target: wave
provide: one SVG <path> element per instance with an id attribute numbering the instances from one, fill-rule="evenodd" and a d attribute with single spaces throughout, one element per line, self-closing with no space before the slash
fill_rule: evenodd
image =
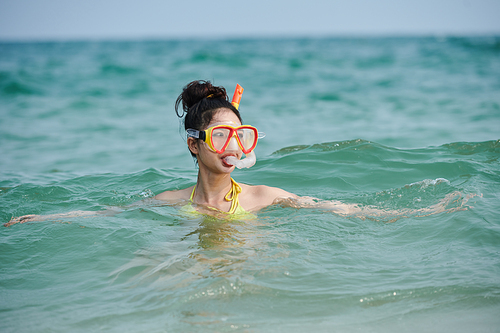
<path id="1" fill-rule="evenodd" d="M 500 140 L 481 142 L 457 142 L 434 147 L 405 149 L 386 146 L 365 140 L 357 139 L 344 141 L 286 147 L 274 152 L 269 158 L 261 158 L 260 169 L 266 171 L 264 181 L 299 194 L 312 196 L 327 200 L 339 200 L 390 209 L 421 208 L 434 204 L 439 200 L 452 193 L 459 193 L 463 202 L 470 197 L 498 191 L 500 182 L 500 168 L 498 161 L 500 154 Z M 253 176 L 259 177 L 256 172 Z"/>
<path id="2" fill-rule="evenodd" d="M 390 147 L 362 139 L 287 147 L 279 150 L 267 157 L 259 157 L 257 165 L 247 170 L 237 171 L 232 175 L 238 181 L 255 185 L 262 184 L 279 187 L 303 196 L 311 196 L 326 200 L 339 200 L 366 205 L 371 205 L 387 209 L 420 208 L 434 204 L 448 194 L 460 192 L 462 196 L 487 194 L 499 190 L 500 178 L 500 167 L 498 161 L 500 149 L 500 141 L 450 143 L 436 147 L 405 149 Z M 5 174 L 1 183 L 2 213 L 4 220 L 16 215 L 42 212 L 48 209 L 101 209 L 108 206 L 124 206 L 165 191 L 188 187 L 196 181 L 196 174 L 193 170 L 175 169 L 162 170 L 152 168 L 125 174 L 108 173 L 82 176 L 61 172 L 28 177 L 21 175 Z"/>
<path id="3" fill-rule="evenodd" d="M 42 94 L 42 91 L 31 83 L 26 82 L 30 81 L 34 78 L 21 78 L 17 75 L 7 72 L 0 72 L 0 90 L 1 94 L 7 97 L 9 96 L 30 95 L 38 95 Z"/>
<path id="4" fill-rule="evenodd" d="M 358 139 L 321 143 L 309 145 L 298 145 L 286 147 L 273 152 L 272 155 L 284 155 L 286 154 L 304 150 L 319 151 L 325 151 L 340 150 L 354 147 L 354 150 L 360 147 L 369 146 L 378 147 L 385 150 L 392 151 L 403 151 L 414 152 L 424 150 L 434 150 L 441 147 L 445 150 L 448 149 L 453 152 L 456 152 L 462 154 L 471 154 L 485 152 L 500 153 L 500 139 L 481 142 L 459 142 L 444 144 L 437 147 L 432 146 L 425 148 L 399 148 L 387 146 L 370 141 L 358 138 Z"/>
<path id="5" fill-rule="evenodd" d="M 402 177 L 408 181 L 403 182 L 408 184 L 425 179 L 434 179 L 443 178 L 451 180 L 478 174 L 496 172 L 500 171 L 497 162 L 500 155 L 500 140 L 481 142 L 461 142 L 446 144 L 437 147 L 417 148 L 398 148 L 386 146 L 366 140 L 358 139 L 352 140 L 286 147 L 274 152 L 267 158 L 259 159 L 266 169 L 271 165 L 281 172 L 293 173 L 299 173 L 309 178 L 327 176 L 337 174 L 341 177 L 362 177 L 363 182 L 369 178 L 379 178 L 383 181 L 391 181 Z"/>

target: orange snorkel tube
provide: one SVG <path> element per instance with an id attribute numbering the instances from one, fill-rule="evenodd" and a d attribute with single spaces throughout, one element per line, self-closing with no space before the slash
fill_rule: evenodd
<path id="1" fill-rule="evenodd" d="M 238 83 L 236 86 L 236 87 L 231 103 L 237 110 L 239 109 L 239 105 L 241 100 L 242 94 L 244 90 Z"/>
<path id="2" fill-rule="evenodd" d="M 226 163 L 233 165 L 239 169 L 244 168 L 248 168 L 254 165 L 256 161 L 256 157 L 254 151 L 248 153 L 244 159 L 240 160 L 233 156 L 229 156 L 225 158 Z M 231 104 L 238 110 L 242 95 L 244 89 L 238 84 L 237 84 L 232 100 Z"/>

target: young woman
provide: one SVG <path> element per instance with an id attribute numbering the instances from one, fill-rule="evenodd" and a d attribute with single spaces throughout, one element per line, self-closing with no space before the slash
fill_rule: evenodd
<path id="1" fill-rule="evenodd" d="M 219 217 L 230 216 L 247 216 L 265 207 L 275 204 L 299 208 L 314 208 L 328 210 L 340 215 L 349 215 L 363 218 L 378 217 L 389 217 L 395 219 L 410 215 L 427 215 L 447 211 L 461 209 L 467 198 L 463 201 L 459 208 L 445 209 L 448 203 L 461 197 L 460 193 L 451 193 L 434 206 L 416 210 L 407 209 L 395 211 L 387 211 L 334 201 L 323 201 L 309 197 L 301 197 L 282 189 L 263 185 L 253 185 L 239 184 L 230 177 L 236 165 L 242 164 L 248 167 L 255 163 L 255 157 L 253 153 L 259 137 L 258 129 L 244 124 L 238 110 L 239 99 L 230 104 L 225 88 L 212 85 L 209 81 L 193 81 L 186 86 L 176 102 L 175 109 L 178 116 L 183 119 L 187 137 L 187 145 L 199 168 L 197 181 L 195 185 L 182 190 L 166 191 L 153 197 L 160 203 L 181 205 L 184 211 L 214 215 Z M 9 226 L 16 223 L 102 214 L 108 211 L 98 212 L 75 211 L 70 213 L 41 216 L 37 215 L 29 215 L 13 218 L 4 226 Z M 111 215 L 117 212 L 110 209 Z M 243 153 L 247 157 L 242 161 Z M 178 109 L 182 103 L 182 110 Z"/>
<path id="2" fill-rule="evenodd" d="M 186 86 L 176 102 L 176 111 L 178 116 L 184 119 L 184 125 L 187 135 L 187 145 L 198 166 L 198 177 L 196 185 L 177 191 L 167 191 L 157 195 L 155 199 L 170 202 L 181 202 L 186 201 L 194 204 L 196 210 L 224 212 L 232 214 L 239 214 L 255 211 L 288 198 L 297 199 L 297 196 L 281 189 L 261 185 L 255 186 L 236 183 L 231 177 L 231 173 L 235 168 L 234 158 L 238 161 L 242 158 L 244 152 L 247 156 L 252 154 L 258 139 L 258 130 L 251 126 L 244 126 L 238 109 L 229 102 L 225 88 L 213 86 L 210 82 L 200 81 L 194 81 Z M 180 113 L 179 107 L 182 102 L 182 109 Z"/>

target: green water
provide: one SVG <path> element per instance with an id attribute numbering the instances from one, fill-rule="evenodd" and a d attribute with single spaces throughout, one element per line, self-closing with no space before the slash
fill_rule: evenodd
<path id="1" fill-rule="evenodd" d="M 497 37 L 468 38 L 411 38 L 102 42 L 30 43 L 0 43 L 0 222 L 25 214 L 49 214 L 119 207 L 122 214 L 22 224 L 0 229 L 0 332 L 116 331 L 121 332 L 301 332 L 305 330 L 351 332 L 496 332 L 500 326 L 500 225 L 497 215 L 500 196 L 500 43 Z M 387 218 L 344 217 L 316 209 L 297 209 L 272 206 L 259 212 L 254 220 L 231 221 L 186 216 L 175 207 L 144 204 L 130 209 L 125 206 L 167 190 L 184 188 L 195 183 L 197 171 L 180 134 L 173 104 L 184 85 L 193 79 L 210 79 L 232 91 L 237 82 L 246 89 L 240 106 L 244 120 L 268 134 L 257 146 L 257 165 L 247 170 L 237 170 L 232 175 L 238 182 L 276 186 L 300 195 L 374 206 L 386 211 L 425 208 L 454 192 L 461 193 L 447 208 L 461 207 L 466 209 L 428 216 L 409 215 L 389 224 Z"/>

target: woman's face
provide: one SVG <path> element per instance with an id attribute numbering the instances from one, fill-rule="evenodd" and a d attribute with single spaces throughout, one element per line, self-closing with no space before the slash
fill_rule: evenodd
<path id="1" fill-rule="evenodd" d="M 239 159 L 242 157 L 242 152 L 236 141 L 236 138 L 233 137 L 228 146 L 222 154 L 219 154 L 211 149 L 208 144 L 201 140 L 196 140 L 188 141 L 188 144 L 192 152 L 197 155 L 198 163 L 200 167 L 204 166 L 215 172 L 221 173 L 225 173 L 233 171 L 235 167 L 226 163 L 224 159 L 228 156 L 234 156 Z M 208 126 L 202 130 L 218 125 L 223 125 L 238 126 L 242 125 L 238 117 L 234 113 L 234 112 L 228 109 L 221 109 L 220 111 L 216 112 Z M 193 150 L 193 146 L 197 146 L 195 150 Z"/>

